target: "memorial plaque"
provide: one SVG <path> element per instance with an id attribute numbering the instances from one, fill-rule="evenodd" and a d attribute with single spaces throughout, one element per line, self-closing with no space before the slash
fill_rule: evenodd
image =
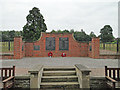
<path id="1" fill-rule="evenodd" d="M 24 45 L 22 45 L 22 52 L 24 49 Z"/>
<path id="2" fill-rule="evenodd" d="M 89 49 L 89 51 L 92 51 L 92 46 L 90 46 Z"/>
<path id="3" fill-rule="evenodd" d="M 38 45 L 34 45 L 34 50 L 40 50 L 40 46 Z"/>
<path id="4" fill-rule="evenodd" d="M 59 38 L 59 50 L 69 50 L 69 38 L 67 37 L 63 38 Z"/>
<path id="5" fill-rule="evenodd" d="M 55 37 L 46 37 L 46 50 L 55 50 Z"/>

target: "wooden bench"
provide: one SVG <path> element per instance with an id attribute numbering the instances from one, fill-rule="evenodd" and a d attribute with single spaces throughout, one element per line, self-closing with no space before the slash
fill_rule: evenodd
<path id="1" fill-rule="evenodd" d="M 115 88 L 117 86 L 115 84 L 119 82 L 120 80 L 120 68 L 108 68 L 106 65 L 105 67 L 105 75 L 106 79 L 107 79 L 112 82 L 112 88 Z"/>
<path id="2" fill-rule="evenodd" d="M 13 68 L 0 68 L 1 75 L 2 87 L 4 89 L 10 88 L 14 87 L 15 73 L 15 66 L 11 67 Z"/>

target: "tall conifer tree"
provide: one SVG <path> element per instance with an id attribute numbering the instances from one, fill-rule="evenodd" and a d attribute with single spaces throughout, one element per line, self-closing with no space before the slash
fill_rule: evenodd
<path id="1" fill-rule="evenodd" d="M 44 21 L 45 21 L 42 14 L 41 14 L 39 9 L 36 7 L 33 8 L 33 9 L 29 11 L 29 13 L 26 18 L 27 19 L 27 23 L 26 24 L 23 28 L 23 39 L 26 41 L 32 41 L 30 42 L 38 40 L 40 38 L 41 32 L 46 32 L 47 28 L 47 27 Z"/>

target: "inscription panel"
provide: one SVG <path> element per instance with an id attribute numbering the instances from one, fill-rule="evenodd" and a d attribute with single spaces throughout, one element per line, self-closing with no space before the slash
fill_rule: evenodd
<path id="1" fill-rule="evenodd" d="M 92 51 L 92 46 L 90 46 L 89 49 L 89 51 Z"/>
<path id="2" fill-rule="evenodd" d="M 46 50 L 55 50 L 55 37 L 46 37 Z"/>
<path id="3" fill-rule="evenodd" d="M 40 50 L 40 46 L 38 45 L 34 45 L 34 50 Z"/>
<path id="4" fill-rule="evenodd" d="M 60 39 L 59 37 L 59 50 L 69 50 L 69 38 L 67 37 L 63 38 L 62 36 Z"/>
<path id="5" fill-rule="evenodd" d="M 24 49 L 24 45 L 22 45 L 22 52 Z"/>

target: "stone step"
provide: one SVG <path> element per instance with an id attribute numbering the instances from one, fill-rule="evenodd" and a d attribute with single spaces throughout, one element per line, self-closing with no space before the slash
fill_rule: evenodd
<path id="1" fill-rule="evenodd" d="M 41 79 L 42 82 L 77 82 L 78 81 L 78 77 L 76 76 L 43 76 Z"/>
<path id="2" fill-rule="evenodd" d="M 69 71 L 74 70 L 76 69 L 73 67 L 66 67 L 62 66 L 64 67 L 44 67 L 43 71 L 68 71 L 71 70 Z"/>
<path id="3" fill-rule="evenodd" d="M 68 76 L 73 75 L 71 76 L 76 75 L 76 71 L 43 71 L 43 76 Z"/>
<path id="4" fill-rule="evenodd" d="M 56 89 L 60 88 L 63 89 L 68 88 L 72 89 L 70 88 L 79 88 L 79 83 L 77 82 L 49 82 L 45 83 L 47 82 L 42 82 L 40 86 L 40 88 L 44 89 L 47 88 L 51 89 L 52 88 L 58 88 Z"/>

